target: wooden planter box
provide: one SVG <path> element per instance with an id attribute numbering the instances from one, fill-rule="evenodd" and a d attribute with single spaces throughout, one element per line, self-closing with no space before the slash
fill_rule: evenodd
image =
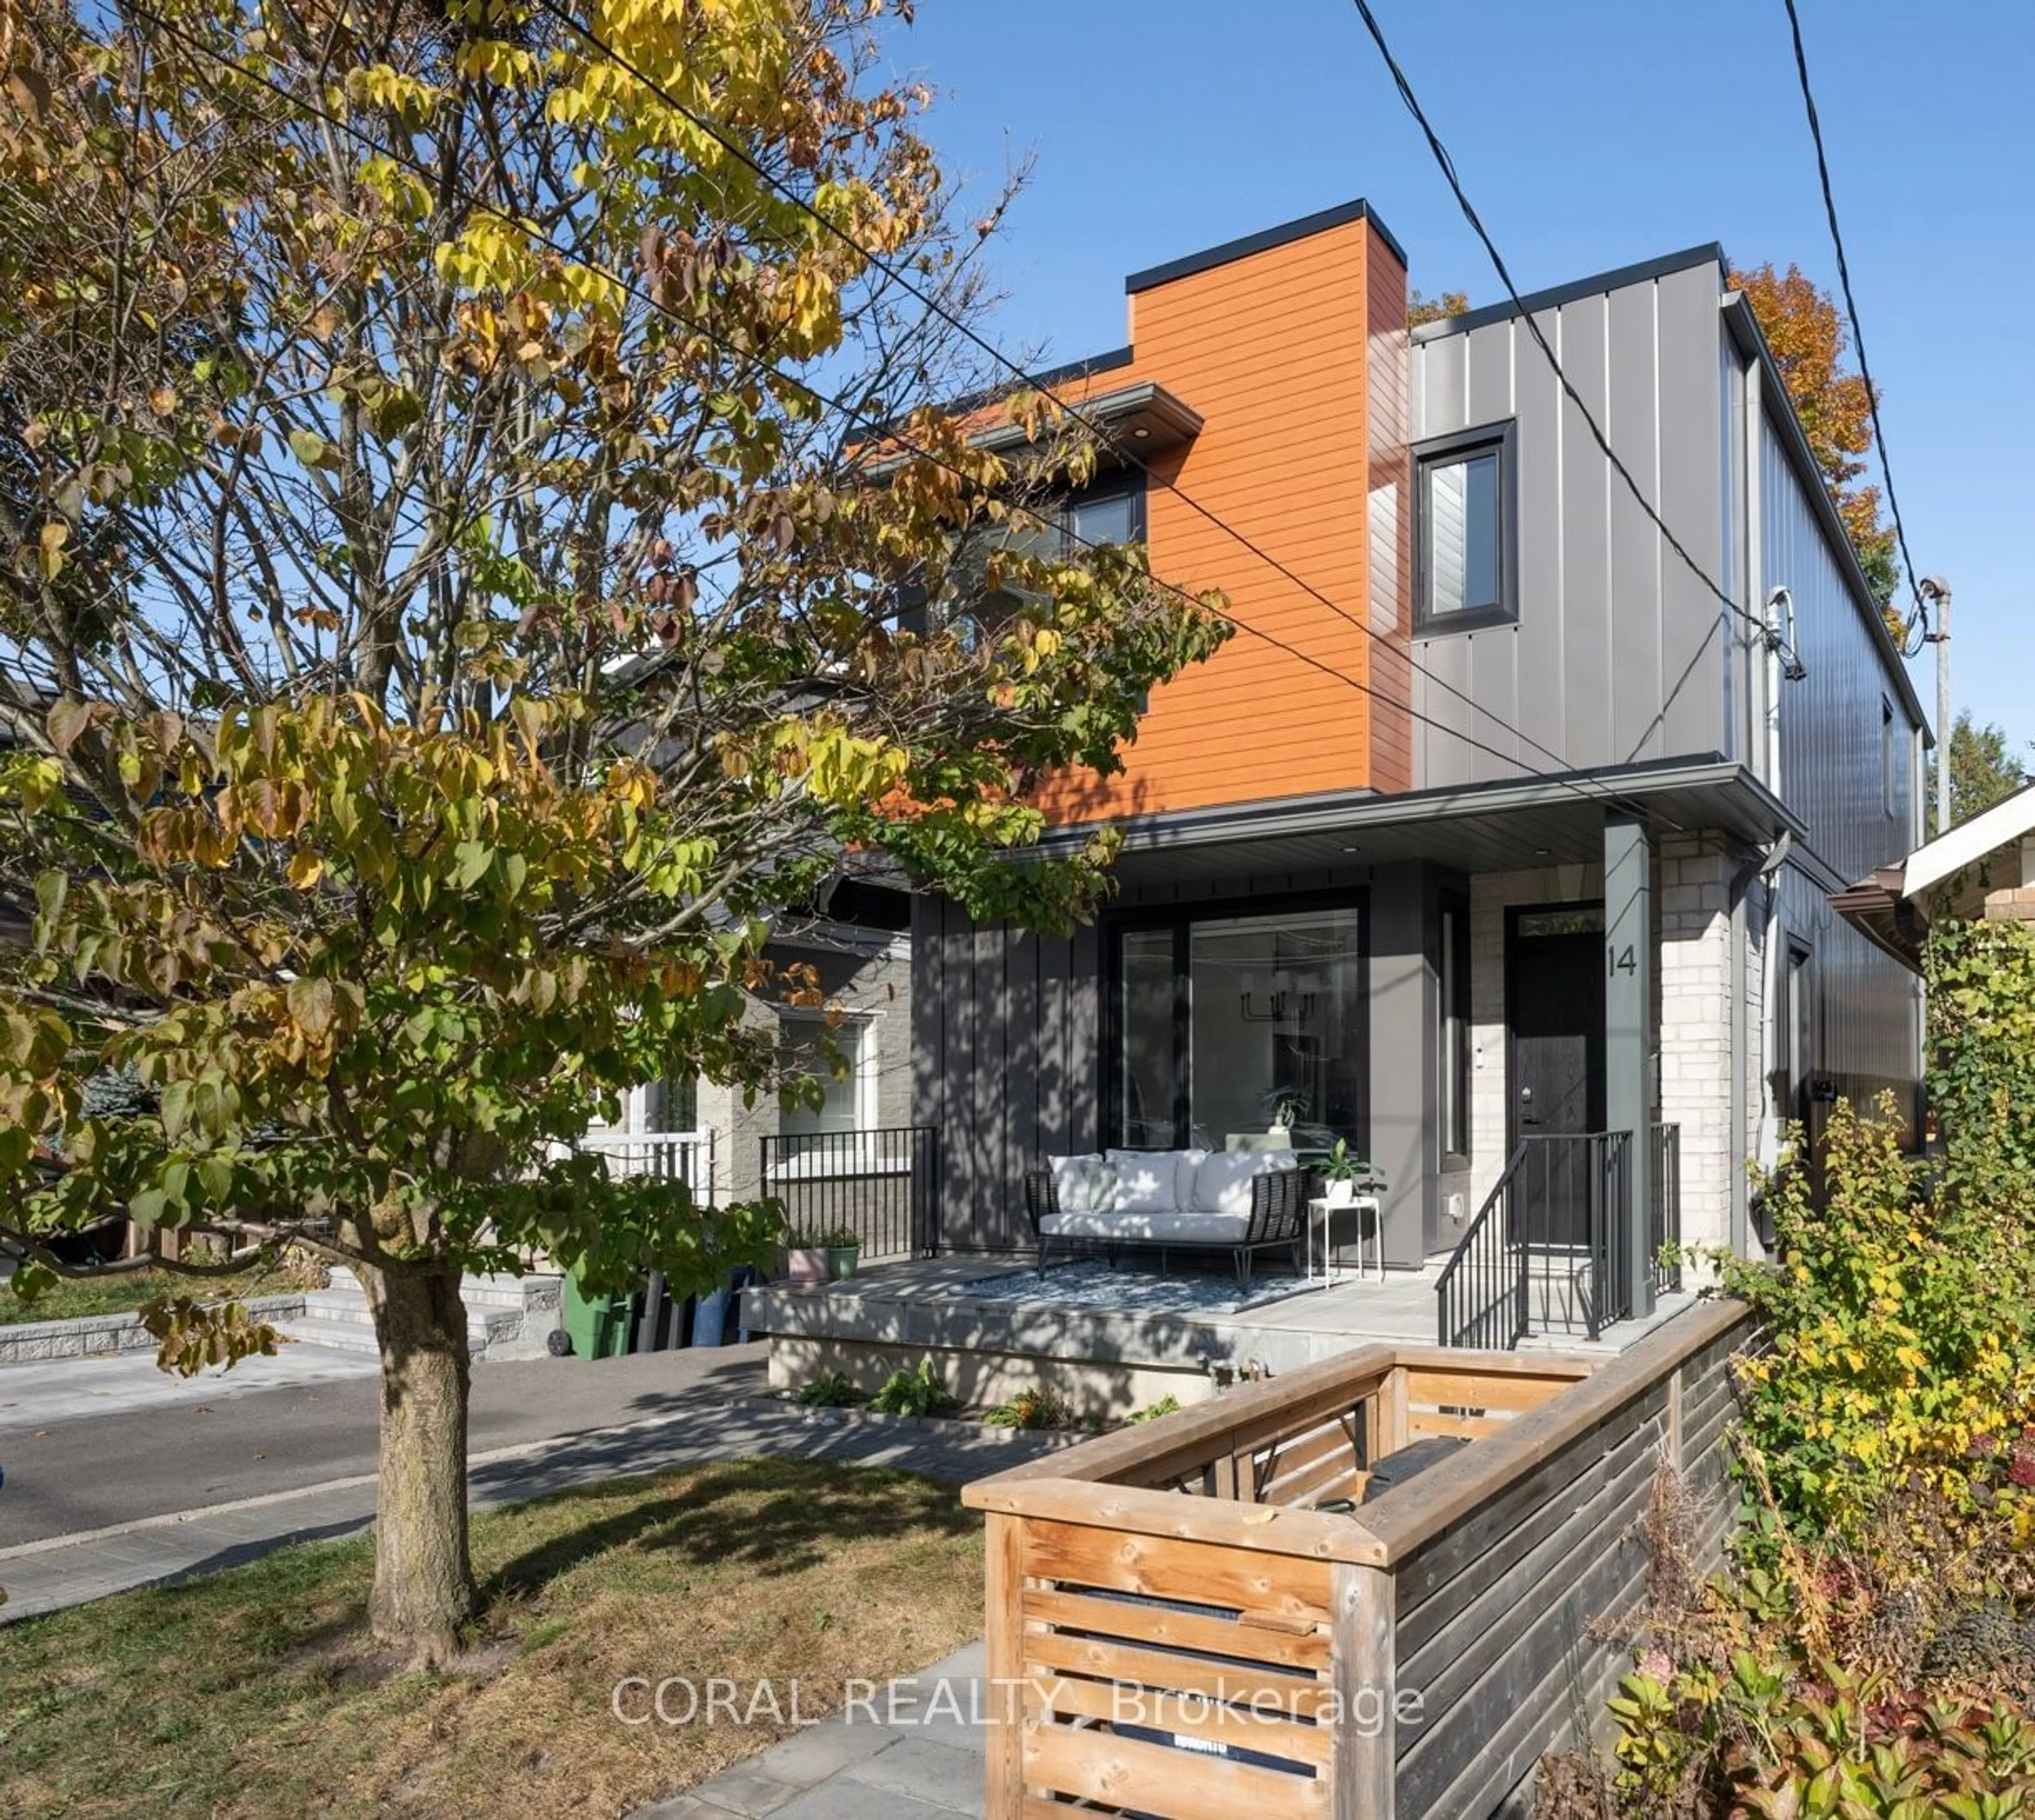
<path id="1" fill-rule="evenodd" d="M 1369 1346 L 973 1483 L 964 1497 L 987 1515 L 990 1820 L 1038 1820 L 1066 1811 L 1221 1820 L 1258 1813 L 1360 1820 L 1473 1819 L 1495 1811 L 1548 1748 L 1570 1737 L 1576 1692 L 1595 1710 L 1630 1663 L 1627 1651 L 1599 1620 L 1629 1611 L 1642 1592 L 1647 1563 L 1637 1523 L 1664 1465 L 1681 1472 L 1702 1514 L 1687 1542 L 1706 1565 L 1715 1558 L 1731 1514 L 1721 1438 L 1732 1405 L 1728 1360 L 1751 1340 L 1750 1314 L 1740 1303 L 1712 1301 L 1677 1317 L 1623 1355 L 1599 1359 Z M 1421 1437 L 1468 1435 L 1475 1443 L 1349 1515 L 1315 1510 L 1325 1499 L 1362 1498 L 1370 1464 Z"/>

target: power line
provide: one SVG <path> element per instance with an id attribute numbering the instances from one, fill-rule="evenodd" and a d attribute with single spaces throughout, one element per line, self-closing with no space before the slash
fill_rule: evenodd
<path id="1" fill-rule="evenodd" d="M 1928 607 L 1918 586 L 1917 571 L 1909 554 L 1892 475 L 1887 443 L 1880 416 L 1878 389 L 1872 380 L 1839 221 L 1819 118 L 1812 90 L 1796 0 L 1785 0 L 1798 79 L 1814 146 L 1822 196 L 1835 255 L 1841 288 L 1866 391 L 1871 420 L 1898 543 L 1916 609 L 1909 623 L 1928 629 Z"/>
<path id="2" fill-rule="evenodd" d="M 1551 773 L 1521 765 L 1516 757 L 1404 704 L 1384 698 L 1369 685 L 1227 611 L 1221 616 L 1236 627 L 1367 698 L 1513 767 L 1529 777 L 1562 786 L 1594 805 L 1624 806 L 1627 799 L 1619 792 L 1572 769 Z M 733 347 L 702 322 L 682 316 L 617 269 L 542 234 L 530 223 L 484 198 L 454 190 L 453 199 L 528 236 L 562 259 L 609 281 L 638 302 L 703 338 L 724 353 L 759 372 L 765 365 L 756 354 Z M 348 121 L 240 63 L 139 3 L 134 11 L 170 36 L 244 80 L 266 90 L 288 105 L 325 123 L 371 152 L 442 186 L 443 175 L 414 156 L 386 147 Z M 946 458 L 905 438 L 864 408 L 829 394 L 797 375 L 771 368 L 777 379 L 890 445 L 923 459 L 972 487 L 978 478 Z M 1147 570 L 1147 580 L 1162 591 L 1197 608 L 1202 604 L 1191 592 Z M 1111 547 L 1065 528 L 1063 536 L 1093 551 Z"/>
<path id="3" fill-rule="evenodd" d="M 1578 411 L 1601 451 L 1676 555 L 1722 606 L 1766 641 L 1771 631 L 1762 619 L 1732 600 L 1676 536 L 1649 498 L 1567 374 L 1533 314 L 1528 310 L 1503 258 L 1463 186 L 1448 151 L 1435 130 L 1389 44 L 1367 0 L 1352 0 L 1392 77 L 1401 100 L 1420 130 L 1465 218 L 1482 245 L 1522 322 L 1545 359 L 1562 391 Z"/>
<path id="4" fill-rule="evenodd" d="M 688 106 L 660 81 L 552 0 L 536 0 L 534 3 L 614 67 L 632 77 L 656 98 L 712 138 L 762 180 L 875 270 L 880 272 L 1025 386 L 1044 398 L 1187 507 L 1378 645 L 1386 643 L 1363 617 L 1352 612 L 1300 575 L 1243 532 L 1194 498 L 1172 477 L 1155 470 L 1134 450 L 1121 445 L 1077 405 L 1014 360 L 897 265 L 865 245 L 762 164 L 720 123 Z M 1416 664 L 1424 679 L 1566 771 L 1574 769 L 1563 757 L 1454 686 Z"/>

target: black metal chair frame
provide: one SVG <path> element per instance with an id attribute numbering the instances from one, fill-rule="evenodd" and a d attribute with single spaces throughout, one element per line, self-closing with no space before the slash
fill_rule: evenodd
<path id="1" fill-rule="evenodd" d="M 1062 1246 L 1074 1256 L 1102 1252 L 1112 1269 L 1120 1250 L 1159 1250 L 1162 1272 L 1166 1269 L 1165 1254 L 1171 1250 L 1228 1250 L 1240 1288 L 1248 1288 L 1251 1278 L 1251 1259 L 1260 1250 L 1285 1249 L 1290 1254 L 1297 1274 L 1302 1268 L 1309 1174 L 1303 1168 L 1270 1171 L 1251 1178 L 1251 1211 L 1242 1237 L 1236 1239 L 1128 1236 L 1120 1239 L 1047 1234 L 1041 1225 L 1044 1218 L 1060 1213 L 1051 1170 L 1042 1168 L 1027 1171 L 1024 1180 L 1026 1212 L 1034 1241 L 1036 1268 L 1043 1277 L 1052 1249 Z"/>

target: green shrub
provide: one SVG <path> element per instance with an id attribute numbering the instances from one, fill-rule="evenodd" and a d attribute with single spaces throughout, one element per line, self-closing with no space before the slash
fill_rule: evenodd
<path id="1" fill-rule="evenodd" d="M 871 1397 L 869 1407 L 878 1412 L 922 1417 L 937 1416 L 954 1413 L 961 1407 L 959 1400 L 949 1393 L 935 1375 L 931 1356 L 927 1354 L 916 1372 L 897 1371 Z"/>
<path id="2" fill-rule="evenodd" d="M 1781 1169 L 1770 1186 L 1779 1253 L 1775 1265 L 1723 1260 L 1723 1284 L 1762 1311 L 1771 1349 L 1740 1364 L 1747 1440 L 1762 1461 L 1781 1510 L 1798 1532 L 1856 1539 L 1889 1494 L 1918 1473 L 1959 1514 L 1987 1498 L 2035 1402 L 2035 1276 L 2020 1214 L 1971 1193 L 1939 1192 L 1933 1205 L 1924 1204 L 1889 1095 L 1871 1119 L 1840 1100 L 1829 1120 L 1822 1158 L 1825 1204 L 1815 1206 L 1809 1168 L 1798 1160 Z"/>
<path id="3" fill-rule="evenodd" d="M 1050 1390 L 1034 1387 L 1025 1390 L 989 1412 L 984 1420 L 989 1425 L 1021 1430 L 1057 1429 L 1074 1427 L 1079 1416 L 1071 1403 Z"/>
<path id="4" fill-rule="evenodd" d="M 1182 1406 L 1175 1396 L 1168 1393 L 1146 1407 L 1131 1412 L 1125 1420 L 1132 1423 L 1144 1423 L 1178 1412 Z"/>
<path id="5" fill-rule="evenodd" d="M 803 1406 L 828 1408 L 852 1407 L 867 1401 L 867 1397 L 846 1375 L 834 1371 L 818 1374 L 799 1392 L 796 1400 Z"/>
<path id="6" fill-rule="evenodd" d="M 1611 1705 L 1617 1728 L 1613 1807 L 1635 1818 L 1657 1814 L 1755 1815 L 1776 1820 L 1830 1814 L 1853 1820 L 1921 1820 L 1937 1815 L 1992 1820 L 2035 1814 L 2035 1721 L 2012 1700 L 1908 1702 L 1871 1678 L 1854 1678 L 1833 1667 L 1807 1682 L 1793 1682 L 1740 1652 L 1726 1675 L 1685 1671 L 1666 1684 L 1648 1671 L 1628 1675 Z"/>

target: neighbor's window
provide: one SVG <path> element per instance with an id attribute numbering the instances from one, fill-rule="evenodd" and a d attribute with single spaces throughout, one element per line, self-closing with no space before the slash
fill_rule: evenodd
<path id="1" fill-rule="evenodd" d="M 1466 630 L 1517 618 L 1512 555 L 1512 438 L 1510 427 L 1451 438 L 1421 450 L 1417 457 L 1419 543 L 1417 618 L 1424 631 Z"/>
<path id="2" fill-rule="evenodd" d="M 852 1132 L 870 1121 L 863 1118 L 873 1044 L 867 1024 L 850 1019 L 829 1031 L 823 1017 L 785 1013 L 781 1017 L 780 1064 L 785 1069 L 819 1081 L 826 1097 L 818 1111 L 806 1104 L 780 1112 L 780 1131 L 787 1137 Z M 839 1065 L 827 1052 L 825 1040 L 829 1037 L 841 1060 Z"/>

